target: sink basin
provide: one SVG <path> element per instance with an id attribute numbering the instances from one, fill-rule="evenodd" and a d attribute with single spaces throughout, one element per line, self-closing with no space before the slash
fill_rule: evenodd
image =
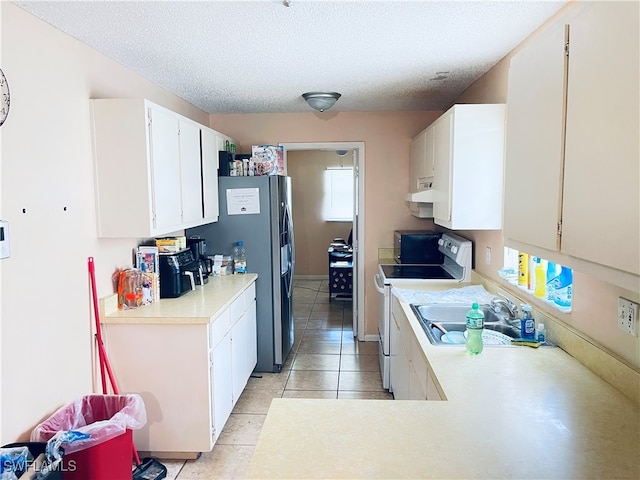
<path id="1" fill-rule="evenodd" d="M 464 345 L 463 334 L 466 330 L 466 313 L 470 310 L 470 306 L 457 304 L 417 305 L 412 304 L 411 307 L 431 343 L 435 345 Z M 520 329 L 507 323 L 505 317 L 496 313 L 487 306 L 480 307 L 485 316 L 483 338 L 486 346 L 511 346 L 509 339 L 521 338 Z M 452 335 L 445 335 L 443 331 L 435 326 L 434 323 Z M 547 342 L 542 346 L 554 346 Z"/>
<path id="2" fill-rule="evenodd" d="M 418 311 L 417 315 L 429 321 L 446 322 L 456 322 L 466 324 L 466 314 L 471 309 L 471 305 L 447 304 L 436 304 L 432 305 L 414 305 Z M 480 310 L 484 313 L 485 319 L 485 324 L 503 321 L 503 317 L 495 313 L 489 306 L 480 306 Z"/>

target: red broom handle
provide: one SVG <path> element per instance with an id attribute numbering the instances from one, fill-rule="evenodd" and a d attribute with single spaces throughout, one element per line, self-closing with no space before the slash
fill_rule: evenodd
<path id="1" fill-rule="evenodd" d="M 109 377 L 110 383 L 114 394 L 119 395 L 118 388 L 116 384 L 114 375 L 110 365 L 102 339 L 101 326 L 95 279 L 95 265 L 93 257 L 88 257 L 88 266 L 90 277 L 94 310 L 94 314 L 96 330 L 96 337 L 100 362 L 101 379 L 102 383 L 103 394 L 107 394 L 106 378 L 105 373 L 105 368 Z M 141 464 L 138 452 L 132 441 L 132 450 L 134 459 L 137 465 Z"/>
<path id="2" fill-rule="evenodd" d="M 94 311 L 95 326 L 99 357 L 102 388 L 103 394 L 107 394 L 107 388 L 105 370 L 105 364 L 106 356 L 102 344 L 102 339 L 97 294 L 95 280 L 95 265 L 93 257 L 88 257 L 88 267 L 90 275 L 90 280 L 92 292 L 92 296 Z"/>

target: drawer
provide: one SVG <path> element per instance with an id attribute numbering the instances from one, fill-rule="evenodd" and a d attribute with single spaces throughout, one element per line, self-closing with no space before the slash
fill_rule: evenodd
<path id="1" fill-rule="evenodd" d="M 256 296 L 256 285 L 254 281 L 244 292 L 245 302 L 245 308 L 252 304 L 253 300 L 255 300 Z"/>
<path id="2" fill-rule="evenodd" d="M 252 303 L 255 299 L 256 293 L 255 287 L 255 283 L 253 283 L 239 295 L 229 307 L 230 313 L 230 318 L 231 324 L 235 323 Z"/>
<path id="3" fill-rule="evenodd" d="M 230 330 L 231 324 L 230 317 L 230 313 L 229 309 L 225 309 L 222 313 L 211 322 L 210 327 L 210 343 L 211 347 L 215 347 L 224 337 L 226 333 Z"/>
<path id="4" fill-rule="evenodd" d="M 246 309 L 245 304 L 245 298 L 243 293 L 235 299 L 232 303 L 229 308 L 230 316 L 230 321 L 232 325 L 240 318 Z"/>

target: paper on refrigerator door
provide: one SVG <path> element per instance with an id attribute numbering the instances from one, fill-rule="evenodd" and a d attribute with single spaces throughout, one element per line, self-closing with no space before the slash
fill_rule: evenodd
<path id="1" fill-rule="evenodd" d="M 227 197 L 227 215 L 260 214 L 259 188 L 240 188 L 238 189 L 227 189 L 226 193 Z"/>

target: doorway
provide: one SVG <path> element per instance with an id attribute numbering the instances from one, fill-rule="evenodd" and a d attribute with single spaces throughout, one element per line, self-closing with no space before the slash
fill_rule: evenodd
<path id="1" fill-rule="evenodd" d="M 354 212 L 352 226 L 353 262 L 353 288 L 352 292 L 353 302 L 353 335 L 364 341 L 364 317 L 361 318 L 360 312 L 364 312 L 364 248 L 358 247 L 364 243 L 364 142 L 320 142 L 316 143 L 280 143 L 284 148 L 286 162 L 287 151 L 301 151 L 324 150 L 330 151 L 353 150 L 354 198 Z"/>

